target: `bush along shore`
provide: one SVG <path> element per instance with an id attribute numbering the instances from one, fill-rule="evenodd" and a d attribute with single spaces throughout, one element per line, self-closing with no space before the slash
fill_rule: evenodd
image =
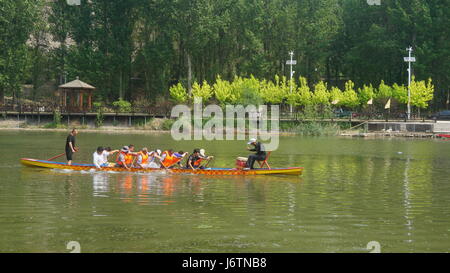
<path id="1" fill-rule="evenodd" d="M 76 128 L 88 130 L 105 131 L 128 131 L 132 130 L 141 131 L 149 131 L 170 132 L 172 126 L 176 121 L 176 119 L 158 118 L 134 118 L 131 123 L 127 120 L 115 121 L 102 121 L 100 124 L 97 119 L 86 120 L 74 119 L 70 121 L 64 120 L 56 114 L 53 120 L 42 120 L 41 122 L 31 119 L 4 119 L 0 120 L 0 129 L 26 129 L 66 130 L 72 128 Z M 310 136 L 336 136 L 345 130 L 351 127 L 350 122 L 303 121 L 296 121 L 280 121 L 278 130 L 271 131 L 271 123 L 267 121 L 267 131 L 270 133 L 283 133 Z M 203 119 L 203 125 L 207 123 L 208 119 Z M 249 127 L 247 119 L 246 124 L 246 131 Z M 354 133 L 362 132 L 357 129 Z M 224 130 L 227 127 L 224 121 Z"/>

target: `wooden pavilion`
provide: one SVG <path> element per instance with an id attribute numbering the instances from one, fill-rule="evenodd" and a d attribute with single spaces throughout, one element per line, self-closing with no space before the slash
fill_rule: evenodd
<path id="1" fill-rule="evenodd" d="M 60 97 L 60 107 L 66 111 L 75 112 L 86 112 L 92 110 L 92 96 L 94 89 L 96 88 L 92 86 L 79 80 L 78 76 L 75 80 L 59 86 L 58 90 Z"/>

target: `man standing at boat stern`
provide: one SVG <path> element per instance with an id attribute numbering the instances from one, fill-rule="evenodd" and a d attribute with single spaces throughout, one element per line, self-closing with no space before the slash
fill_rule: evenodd
<path id="1" fill-rule="evenodd" d="M 75 144 L 76 140 L 75 137 L 78 133 L 77 129 L 75 127 L 68 136 L 67 136 L 65 149 L 66 157 L 68 162 L 68 166 L 72 164 L 73 153 L 77 152 L 78 149 L 76 148 Z"/>
<path id="2" fill-rule="evenodd" d="M 256 152 L 256 153 L 249 156 L 247 162 L 247 167 L 251 169 L 254 169 L 254 165 L 255 161 L 262 161 L 266 159 L 266 153 L 264 145 L 256 140 L 257 139 L 253 138 L 246 144 L 254 146 L 254 148 L 246 148 L 250 151 Z"/>

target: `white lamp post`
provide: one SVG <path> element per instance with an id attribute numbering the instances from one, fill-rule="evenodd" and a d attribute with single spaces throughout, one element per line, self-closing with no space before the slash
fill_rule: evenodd
<path id="1" fill-rule="evenodd" d="M 408 62 L 408 95 L 407 114 L 407 119 L 409 120 L 411 117 L 411 87 L 410 89 L 411 81 L 411 72 L 412 74 L 411 67 L 411 63 L 416 61 L 415 57 L 411 57 L 412 53 L 413 50 L 411 46 L 410 47 L 406 49 L 409 53 L 409 56 L 404 58 L 404 62 Z"/>
<path id="2" fill-rule="evenodd" d="M 290 58 L 291 59 L 286 62 L 287 65 L 290 65 L 290 93 L 292 93 L 292 81 L 293 75 L 295 72 L 294 70 L 293 72 L 292 66 L 297 64 L 297 61 L 293 59 L 294 52 L 292 51 L 289 52 Z M 293 107 L 291 103 L 290 105 L 290 113 L 294 112 L 293 111 Z"/>

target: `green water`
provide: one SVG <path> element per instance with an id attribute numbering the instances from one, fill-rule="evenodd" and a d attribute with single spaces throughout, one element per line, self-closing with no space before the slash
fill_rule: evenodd
<path id="1" fill-rule="evenodd" d="M 245 177 L 211 177 L 187 175 L 68 172 L 21 167 L 18 158 L 25 157 L 45 159 L 63 152 L 66 134 L 49 132 L 0 131 L 0 252 L 69 252 L 65 245 L 70 241 L 79 241 L 82 252 L 368 252 L 366 246 L 369 241 L 379 241 L 382 252 L 449 252 L 450 245 L 450 142 L 435 140 L 372 139 L 281 137 L 279 149 L 271 156 L 270 162 L 273 167 L 290 166 L 304 166 L 306 172 L 300 177 L 281 176 Z M 139 147 L 184 149 L 189 151 L 201 146 L 217 158 L 213 165 L 219 167 L 233 166 L 235 156 L 246 155 L 245 142 L 174 142 L 168 134 L 152 135 L 99 134 L 81 132 L 77 139 L 81 152 L 75 155 L 75 162 L 90 162 L 93 150 L 100 145 L 118 147 L 132 143 Z"/>

